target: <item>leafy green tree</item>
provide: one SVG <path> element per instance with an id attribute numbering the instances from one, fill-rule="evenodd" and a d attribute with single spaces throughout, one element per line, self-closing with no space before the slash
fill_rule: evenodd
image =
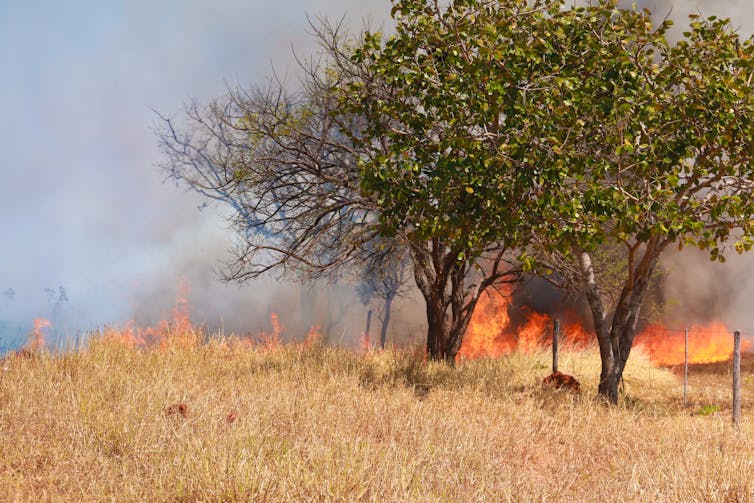
<path id="1" fill-rule="evenodd" d="M 574 263 L 592 312 L 602 363 L 600 393 L 616 403 L 619 383 L 632 347 L 643 300 L 660 257 L 669 245 L 692 245 L 709 251 L 712 259 L 723 260 L 725 243 L 733 242 L 738 252 L 750 249 L 754 203 L 752 198 L 754 102 L 752 91 L 752 40 L 741 44 L 727 20 L 693 18 L 683 39 L 672 45 L 664 38 L 670 22 L 653 27 L 647 12 L 619 9 L 609 2 L 583 9 L 569 36 L 551 40 L 556 53 L 572 55 L 563 61 L 559 78 L 542 94 L 538 95 L 532 107 L 549 110 L 553 119 L 542 122 L 547 145 L 542 149 L 543 161 L 562 175 L 549 177 L 542 233 L 556 255 L 561 249 Z M 603 293 L 604 280 L 595 270 L 593 256 L 607 242 L 623 243 L 625 251 L 621 293 L 610 301 Z"/>
<path id="2" fill-rule="evenodd" d="M 737 252 L 751 248 L 754 93 L 752 89 L 752 41 L 740 43 L 727 20 L 694 18 L 681 41 L 671 45 L 665 37 L 670 21 L 655 27 L 646 12 L 618 8 L 612 0 L 570 9 L 560 0 L 523 1 L 456 0 L 443 7 L 433 0 L 395 0 L 396 35 L 385 40 L 368 33 L 353 57 L 380 78 L 350 84 L 347 109 L 367 118 L 360 145 L 383 150 L 363 160 L 362 188 L 380 202 L 382 231 L 418 236 L 412 247 L 418 284 L 431 307 L 438 296 L 421 276 L 423 264 L 448 262 L 452 271 L 456 258 L 466 258 L 489 242 L 502 241 L 512 247 L 528 246 L 531 255 L 523 263 L 531 267 L 542 254 L 560 258 L 555 273 L 565 278 L 570 271 L 591 307 L 602 363 L 599 393 L 616 403 L 617 388 L 632 346 L 642 303 L 660 255 L 671 244 L 696 246 L 710 251 L 711 258 L 723 260 L 723 245 L 733 239 Z M 595 269 L 594 254 L 616 242 L 624 247 L 620 293 L 610 299 L 603 291 L 606 279 Z M 442 245 L 443 254 L 423 245 L 430 242 Z M 431 325 L 442 313 L 427 313 Z M 384 94 L 375 92 L 375 84 L 390 91 Z"/>
<path id="3" fill-rule="evenodd" d="M 454 361 L 480 293 L 503 279 L 516 279 L 517 256 L 527 243 L 538 220 L 529 212 L 541 192 L 539 157 L 532 149 L 541 129 L 531 115 L 526 99 L 531 72 L 549 69 L 554 65 L 540 65 L 540 54 L 530 41 L 549 38 L 550 19 L 558 14 L 559 4 L 534 4 L 524 1 L 456 1 L 444 6 L 435 1 L 407 0 L 392 2 L 396 33 L 386 39 L 380 33 L 365 33 L 351 60 L 367 69 L 367 77 L 344 83 L 340 109 L 362 118 L 365 126 L 351 140 L 367 154 L 360 161 L 362 191 L 380 204 L 379 224 L 383 234 L 404 236 L 413 259 L 414 277 L 427 306 L 429 358 Z"/>

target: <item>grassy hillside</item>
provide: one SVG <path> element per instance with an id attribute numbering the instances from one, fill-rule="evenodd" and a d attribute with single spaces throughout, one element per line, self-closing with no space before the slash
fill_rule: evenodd
<path id="1" fill-rule="evenodd" d="M 0 500 L 37 501 L 507 501 L 748 501 L 754 498 L 754 447 L 750 368 L 743 374 L 746 385 L 742 428 L 733 430 L 727 410 L 730 394 L 725 368 L 692 375 L 692 406 L 682 408 L 680 382 L 669 370 L 653 368 L 637 354 L 626 376 L 627 397 L 619 407 L 610 408 L 593 400 L 599 366 L 595 349 L 561 355 L 561 369 L 582 381 L 581 395 L 543 388 L 540 381 L 548 374 L 549 355 L 516 355 L 495 361 L 464 362 L 456 369 L 424 363 L 407 352 L 359 354 L 318 345 L 265 347 L 215 340 L 206 345 L 182 340 L 146 352 L 112 337 L 97 337 L 82 352 L 57 355 L 11 356 L 0 362 Z"/>

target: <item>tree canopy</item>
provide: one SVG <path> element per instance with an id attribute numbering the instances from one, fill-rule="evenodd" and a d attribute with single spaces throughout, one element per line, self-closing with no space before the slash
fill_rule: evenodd
<path id="1" fill-rule="evenodd" d="M 526 105 L 526 83 L 541 54 L 529 42 L 547 36 L 543 29 L 549 11 L 523 2 L 453 2 L 446 9 L 436 2 L 397 1 L 392 11 L 397 23 L 396 33 L 384 41 L 380 33 L 367 33 L 352 57 L 370 68 L 380 79 L 350 82 L 344 100 L 344 108 L 366 118 L 360 145 L 380 148 L 385 152 L 362 161 L 362 189 L 377 196 L 381 204 L 381 222 L 388 233 L 403 229 L 421 237 L 440 237 L 461 254 L 479 254 L 489 242 L 504 241 L 514 247 L 527 240 L 531 219 L 525 217 L 528 199 L 537 190 L 531 179 L 539 172 L 537 153 L 530 148 L 538 141 L 536 123 Z"/>

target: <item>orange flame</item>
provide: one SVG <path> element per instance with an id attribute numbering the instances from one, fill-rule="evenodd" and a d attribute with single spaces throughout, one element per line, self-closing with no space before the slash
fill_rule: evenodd
<path id="1" fill-rule="evenodd" d="M 496 358 L 510 353 L 514 351 L 531 352 L 551 345 L 552 341 L 553 320 L 551 316 L 524 308 L 525 321 L 517 327 L 512 325 L 509 309 L 510 303 L 509 292 L 483 294 L 478 302 L 466 331 L 462 345 L 458 354 L 458 358 L 474 359 L 479 358 Z M 573 314 L 567 314 L 561 324 L 560 338 L 573 345 L 586 345 L 594 338 L 581 325 Z"/>
<path id="2" fill-rule="evenodd" d="M 729 360 L 733 354 L 733 332 L 720 322 L 713 322 L 705 326 L 694 326 L 689 328 L 688 348 L 690 364 L 719 362 Z M 683 364 L 685 356 L 685 334 L 683 330 L 677 331 L 671 331 L 659 325 L 652 325 L 643 330 L 635 339 L 635 345 L 644 348 L 653 363 L 669 366 Z M 742 340 L 742 350 L 746 350 L 751 345 L 750 341 Z"/>
<path id="3" fill-rule="evenodd" d="M 361 352 L 369 352 L 369 351 L 371 347 L 370 335 L 368 332 L 364 332 L 359 339 L 358 347 Z"/>
<path id="4" fill-rule="evenodd" d="M 549 332 L 551 333 L 553 324 L 552 319 L 546 314 L 531 312 L 527 318 L 526 323 L 517 330 L 517 349 L 522 352 L 529 353 L 533 352 L 544 345 L 543 339 Z"/>
<path id="5" fill-rule="evenodd" d="M 457 358 L 496 358 L 515 351 L 530 352 L 550 346 L 554 320 L 549 316 L 523 307 L 525 321 L 517 327 L 511 326 L 510 301 L 506 291 L 483 296 L 479 299 Z M 733 352 L 732 331 L 719 322 L 713 322 L 705 326 L 697 326 L 689 328 L 689 363 L 707 363 L 725 361 L 731 358 Z M 660 365 L 676 365 L 684 363 L 684 330 L 672 331 L 658 324 L 647 327 L 635 337 L 635 346 L 644 348 L 653 363 Z M 568 345 L 585 346 L 594 340 L 594 334 L 583 327 L 574 313 L 566 313 L 561 321 L 560 338 Z M 744 340 L 742 344 L 743 351 L 751 346 L 751 342 Z"/>
<path id="6" fill-rule="evenodd" d="M 104 338 L 117 341 L 124 344 L 142 349 L 158 349 L 163 351 L 171 347 L 195 347 L 202 342 L 201 330 L 190 321 L 190 307 L 187 297 L 190 291 L 189 285 L 181 282 L 175 304 L 171 311 L 171 318 L 161 320 L 152 326 L 142 327 L 132 320 L 121 327 L 105 327 L 99 334 Z M 270 316 L 271 332 L 260 332 L 256 335 L 249 335 L 238 339 L 239 343 L 246 346 L 259 346 L 269 351 L 282 345 L 285 328 L 281 322 L 278 314 L 273 312 Z M 318 325 L 312 325 L 302 342 L 293 345 L 303 348 L 312 346 L 323 338 Z M 227 347 L 222 341 L 219 345 Z"/>
<path id="7" fill-rule="evenodd" d="M 499 294 L 493 293 L 479 298 L 459 351 L 458 356 L 463 358 L 472 359 L 487 357 L 488 358 L 496 358 L 509 353 L 516 347 L 516 340 L 505 335 L 510 324 L 510 317 L 508 311 L 508 300 Z"/>
<path id="8" fill-rule="evenodd" d="M 303 347 L 309 347 L 314 345 L 318 343 L 322 340 L 322 335 L 320 332 L 320 328 L 317 324 L 309 328 L 309 330 L 303 343 Z"/>
<path id="9" fill-rule="evenodd" d="M 251 346 L 258 345 L 268 349 L 276 348 L 282 344 L 282 335 L 285 330 L 284 326 L 280 322 L 278 314 L 273 312 L 270 316 L 270 321 L 272 328 L 272 332 L 263 332 L 261 331 L 256 335 L 249 334 L 240 338 L 241 343 L 246 346 Z"/>
<path id="10" fill-rule="evenodd" d="M 26 343 L 21 351 L 32 352 L 42 349 L 45 344 L 45 329 L 52 329 L 53 325 L 50 320 L 42 318 L 37 318 L 33 320 L 33 329 L 29 334 Z"/>
<path id="11" fill-rule="evenodd" d="M 273 330 L 271 334 L 263 334 L 261 338 L 262 345 L 269 349 L 277 347 L 281 345 L 282 341 L 282 334 L 284 331 L 284 326 L 280 323 L 278 314 L 273 312 L 270 316 Z"/>
<path id="12" fill-rule="evenodd" d="M 114 339 L 132 346 L 144 348 L 156 347 L 164 351 L 168 346 L 191 347 L 199 343 L 199 329 L 190 322 L 190 308 L 187 297 L 191 290 L 187 283 L 181 282 L 178 287 L 179 291 L 177 295 L 175 304 L 171 311 L 171 318 L 161 320 L 152 326 L 139 327 L 134 320 L 127 322 L 122 328 L 106 327 L 102 332 L 102 336 L 110 339 Z"/>

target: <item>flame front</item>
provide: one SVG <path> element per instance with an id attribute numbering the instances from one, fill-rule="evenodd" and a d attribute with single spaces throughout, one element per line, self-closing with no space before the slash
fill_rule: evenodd
<path id="1" fill-rule="evenodd" d="M 713 322 L 705 326 L 694 326 L 689 328 L 688 343 L 688 362 L 691 364 L 719 362 L 729 360 L 733 354 L 733 342 L 732 331 L 720 322 Z M 635 345 L 644 348 L 653 363 L 669 366 L 683 364 L 685 357 L 685 330 L 669 330 L 659 325 L 652 325 L 643 330 L 635 339 Z M 748 349 L 751 341 L 743 340 L 742 345 L 742 350 Z"/>
<path id="2" fill-rule="evenodd" d="M 170 345 L 185 347 L 190 347 L 196 345 L 200 338 L 200 330 L 190 321 L 190 306 L 187 298 L 190 292 L 190 286 L 185 282 L 180 282 L 178 288 L 178 292 L 174 306 L 171 311 L 171 319 L 162 319 L 154 325 L 145 327 L 140 326 L 133 320 L 128 322 L 122 327 L 106 327 L 101 334 L 106 338 L 115 339 L 130 345 L 142 348 L 155 347 L 164 350 Z"/>
<path id="3" fill-rule="evenodd" d="M 515 316 L 524 320 L 516 324 L 511 320 L 510 291 L 485 293 L 477 303 L 458 355 L 457 359 L 498 358 L 514 351 L 533 352 L 550 346 L 552 342 L 553 319 L 550 315 L 537 312 L 524 305 Z M 132 321 L 121 328 L 106 327 L 101 335 L 141 348 L 156 348 L 164 350 L 171 346 L 194 347 L 203 340 L 200 329 L 191 323 L 188 299 L 189 286 L 181 283 L 171 318 L 162 320 L 150 327 L 141 327 Z M 695 364 L 726 361 L 731 358 L 733 351 L 732 332 L 721 322 L 713 322 L 705 326 L 693 326 L 689 328 L 689 363 Z M 648 327 L 635 337 L 634 346 L 642 348 L 655 364 L 669 366 L 683 364 L 685 339 L 683 330 L 673 330 L 657 324 Z M 596 342 L 593 332 L 584 328 L 573 311 L 560 314 L 560 340 L 570 346 L 583 346 Z M 271 349 L 282 345 L 285 329 L 276 313 L 270 315 L 271 332 L 261 332 L 256 336 L 241 338 L 243 344 L 258 345 Z M 24 351 L 36 351 L 45 346 L 45 331 L 52 329 L 51 321 L 38 317 L 24 347 Z M 305 347 L 318 343 L 323 338 L 318 325 L 314 325 L 298 345 Z M 365 334 L 361 341 L 361 350 L 369 350 L 369 341 Z M 751 347 L 751 342 L 745 339 L 742 343 L 743 351 Z"/>
<path id="4" fill-rule="evenodd" d="M 458 359 L 495 358 L 509 354 L 514 351 L 531 352 L 549 347 L 552 342 L 553 319 L 549 315 L 537 312 L 526 307 L 521 308 L 524 321 L 513 327 L 511 318 L 509 292 L 493 293 L 480 297 L 458 354 Z M 725 361 L 731 358 L 733 351 L 732 332 L 721 322 L 713 322 L 705 326 L 695 326 L 689 328 L 689 363 L 708 363 Z M 644 329 L 635 337 L 634 346 L 644 348 L 653 363 L 667 366 L 684 364 L 684 330 L 671 330 L 656 323 Z M 574 312 L 566 312 L 561 318 L 560 340 L 570 345 L 583 346 L 596 341 L 592 331 L 585 329 Z M 751 342 L 744 340 L 742 344 L 743 351 L 750 347 Z"/>
<path id="5" fill-rule="evenodd" d="M 320 343 L 323 337 L 322 336 L 319 325 L 314 325 L 310 327 L 310 328 L 303 343 L 304 347 L 309 347 L 314 345 Z"/>
<path id="6" fill-rule="evenodd" d="M 495 292 L 488 295 L 483 295 L 479 298 L 458 354 L 459 358 L 475 359 L 480 358 L 496 358 L 509 353 L 516 347 L 516 340 L 508 335 L 508 328 L 511 322 L 508 310 L 508 300 L 501 293 Z"/>
<path id="7" fill-rule="evenodd" d="M 262 334 L 261 338 L 264 346 L 268 348 L 272 348 L 276 347 L 280 345 L 282 341 L 282 335 L 284 331 L 284 328 L 279 320 L 279 317 L 277 313 L 272 313 L 270 317 L 273 330 L 271 334 Z"/>
<path id="8" fill-rule="evenodd" d="M 482 295 L 478 302 L 466 332 L 458 357 L 470 359 L 483 358 L 496 358 L 515 351 L 530 352 L 549 346 L 552 342 L 553 318 L 547 314 L 537 312 L 526 307 L 521 308 L 524 321 L 517 326 L 512 323 L 510 312 L 510 290 Z M 560 339 L 572 345 L 582 346 L 592 341 L 593 337 L 577 320 L 576 314 L 566 314 L 561 322 Z"/>

